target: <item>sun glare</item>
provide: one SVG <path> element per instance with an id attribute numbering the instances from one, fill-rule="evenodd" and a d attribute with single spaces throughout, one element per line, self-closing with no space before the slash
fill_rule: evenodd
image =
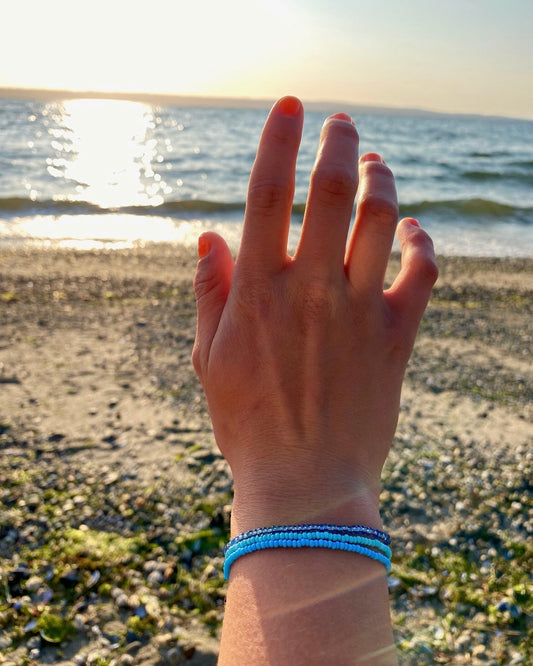
<path id="1" fill-rule="evenodd" d="M 55 128 L 50 129 L 55 157 L 50 160 L 48 171 L 52 176 L 73 182 L 76 194 L 69 194 L 68 199 L 81 200 L 106 208 L 134 205 L 157 205 L 163 200 L 157 191 L 157 185 L 153 179 L 152 163 L 156 158 L 156 141 L 148 136 L 155 123 L 151 107 L 140 103 L 125 101 L 93 99 L 77 99 L 64 102 L 60 107 Z"/>

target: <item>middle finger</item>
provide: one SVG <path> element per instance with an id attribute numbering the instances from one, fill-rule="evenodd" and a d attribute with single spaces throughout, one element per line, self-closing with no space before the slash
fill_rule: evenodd
<path id="1" fill-rule="evenodd" d="M 311 178 L 308 198 L 301 237 L 295 258 L 305 270 L 306 274 L 312 274 L 322 277 L 343 271 L 347 236 L 353 209 L 358 180 L 357 162 L 358 144 L 358 135 L 354 125 L 350 118 L 344 114 L 337 114 L 327 119 L 323 126 L 319 148 Z"/>

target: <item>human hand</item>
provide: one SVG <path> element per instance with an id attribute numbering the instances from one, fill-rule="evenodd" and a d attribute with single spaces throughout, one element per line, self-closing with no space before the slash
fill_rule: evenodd
<path id="1" fill-rule="evenodd" d="M 389 450 L 396 427 L 402 381 L 420 321 L 438 273 L 431 240 L 414 219 L 404 219 L 397 226 L 398 208 L 393 175 L 380 157 L 370 152 L 357 161 L 358 136 L 352 121 L 341 113 L 325 121 L 313 173 L 300 242 L 293 258 L 286 253 L 294 186 L 295 165 L 303 123 L 303 108 L 298 100 L 287 96 L 274 105 L 264 128 L 250 181 L 241 248 L 236 263 L 222 238 L 210 231 L 199 238 L 199 260 L 195 281 L 198 311 L 197 334 L 193 354 L 193 364 L 205 390 L 218 446 L 233 470 L 235 491 L 232 520 L 233 534 L 268 525 L 308 522 L 360 523 L 380 527 L 378 502 L 381 470 Z M 384 278 L 396 227 L 402 250 L 402 268 L 391 287 L 383 291 Z M 355 225 L 347 238 L 356 191 L 358 195 Z"/>

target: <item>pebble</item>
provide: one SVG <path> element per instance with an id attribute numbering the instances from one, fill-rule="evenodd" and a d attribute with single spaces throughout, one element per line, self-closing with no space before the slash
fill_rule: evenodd
<path id="1" fill-rule="evenodd" d="M 40 576 L 30 576 L 25 585 L 26 589 L 30 592 L 35 592 L 43 585 L 44 581 Z"/>
<path id="2" fill-rule="evenodd" d="M 118 658 L 117 663 L 121 666 L 130 666 L 134 664 L 134 657 L 130 654 L 123 654 Z"/>

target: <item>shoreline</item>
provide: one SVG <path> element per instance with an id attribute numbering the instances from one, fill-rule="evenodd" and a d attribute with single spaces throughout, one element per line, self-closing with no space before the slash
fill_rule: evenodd
<path id="1" fill-rule="evenodd" d="M 195 306 L 191 283 L 197 258 L 193 249 L 164 243 L 128 250 L 0 249 L 0 509 L 0 573 L 11 598 L 0 592 L 0 664 L 20 663 L 24 659 L 55 659 L 58 664 L 90 663 L 90 655 L 128 664 L 184 663 L 214 665 L 224 597 L 220 548 L 226 538 L 231 499 L 229 471 L 214 442 L 205 401 L 189 360 L 195 331 Z M 396 639 L 402 664 L 511 662 L 521 656 L 526 663 L 532 628 L 526 586 L 533 564 L 531 499 L 533 414 L 533 370 L 531 366 L 533 291 L 533 259 L 439 257 L 440 275 L 407 372 L 397 434 L 383 477 L 382 514 L 395 546 L 390 585 Z M 65 632 L 57 643 L 47 640 L 46 617 L 59 617 Z M 392 259 L 388 280 L 399 267 L 397 254 Z"/>
<path id="2" fill-rule="evenodd" d="M 277 98 L 209 96 L 205 95 L 179 95 L 171 93 L 140 91 L 125 91 L 69 90 L 53 88 L 6 87 L 0 88 L 0 98 L 26 100 L 63 101 L 69 99 L 102 99 L 132 101 L 155 105 L 165 105 L 191 107 L 247 108 L 268 111 Z M 313 100 L 304 101 L 307 110 L 332 112 L 330 109 L 347 108 L 356 113 L 368 113 L 388 115 L 413 115 L 423 117 L 445 118 L 450 117 L 491 119 L 502 120 L 515 120 L 533 123 L 533 117 L 514 116 L 468 112 L 446 111 L 434 109 L 401 107 L 385 105 L 364 104 L 343 100 Z"/>
<path id="3" fill-rule="evenodd" d="M 28 217 L 0 220 L 0 252 L 17 251 L 85 251 L 132 250 L 141 251 L 160 246 L 163 252 L 171 248 L 178 254 L 184 249 L 195 247 L 198 236 L 204 231 L 213 230 L 223 235 L 234 253 L 238 250 L 242 233 L 242 217 L 234 217 L 222 208 L 217 212 L 197 211 L 202 216 L 177 218 L 173 214 L 165 214 L 153 207 L 140 207 L 136 210 L 127 208 L 95 214 L 91 212 L 54 215 L 44 212 Z M 518 259 L 533 260 L 533 226 L 509 221 L 499 227 L 489 226 L 485 228 L 470 224 L 457 222 L 444 225 L 427 219 L 423 227 L 433 239 L 436 252 L 444 263 L 449 259 L 510 260 Z M 289 232 L 289 253 L 293 252 L 298 244 L 301 232 L 301 212 L 294 217 Z M 393 247 L 393 254 L 399 253 L 399 245 L 396 238 Z M 411 214 L 407 204 L 402 212 L 402 216 Z"/>

